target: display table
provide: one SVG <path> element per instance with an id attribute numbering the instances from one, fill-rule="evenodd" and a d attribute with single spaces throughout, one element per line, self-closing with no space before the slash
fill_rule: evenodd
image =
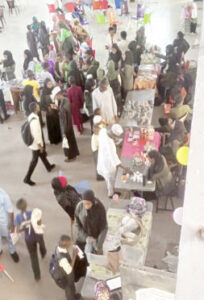
<path id="1" fill-rule="evenodd" d="M 152 224 L 152 213 L 153 207 L 152 203 L 148 202 L 147 205 L 147 210 L 144 216 L 144 223 L 143 225 L 146 230 L 145 233 L 145 237 L 141 237 L 137 244 L 133 246 L 125 245 L 121 245 L 122 259 L 121 264 L 125 264 L 131 266 L 140 266 L 144 265 L 146 259 L 147 251 Z M 122 216 L 126 215 L 126 207 L 130 200 L 120 199 L 117 203 L 112 200 L 109 208 L 107 212 L 108 229 L 107 238 L 118 230 L 118 226 L 115 222 L 111 222 L 111 216 Z M 81 291 L 82 298 L 89 300 L 94 299 L 94 289 L 96 282 L 99 280 L 94 278 L 92 274 L 89 269 Z M 145 221 L 145 217 L 147 219 L 148 216 L 148 225 Z M 117 275 L 113 276 L 109 277 L 112 278 Z M 119 222 L 122 220 L 118 220 Z"/>
<path id="2" fill-rule="evenodd" d="M 115 186 L 114 184 L 115 191 L 127 191 L 131 192 L 131 191 L 150 192 L 154 192 L 156 187 L 156 186 L 155 182 L 148 182 L 144 186 L 142 182 L 135 182 L 130 179 L 130 178 L 125 182 L 121 179 L 123 175 L 123 170 L 122 168 L 118 168 L 115 181 Z M 129 158 L 122 158 L 121 161 L 122 165 L 132 170 L 134 165 L 133 159 Z M 138 169 L 133 171 L 137 171 L 143 174 L 144 174 L 147 172 L 147 168 L 143 165 L 136 168 Z"/>
<path id="3" fill-rule="evenodd" d="M 20 110 L 19 103 L 21 99 L 21 94 L 23 90 L 23 87 L 22 80 L 15 80 L 17 79 L 6 82 L 2 82 L 0 83 L 0 87 L 2 90 L 4 94 L 5 102 L 10 102 L 11 106 L 12 104 L 14 108 L 14 110 L 16 113 Z"/>
<path id="4" fill-rule="evenodd" d="M 147 90 L 133 91 L 129 91 L 126 100 L 123 111 L 121 116 L 120 121 L 121 126 L 126 127 L 133 127 L 146 126 L 151 125 L 154 105 L 155 93 L 155 89 L 149 89 Z"/>
<path id="5" fill-rule="evenodd" d="M 125 133 L 123 146 L 121 154 L 121 158 L 133 158 L 135 154 L 136 153 L 140 153 L 144 152 L 144 149 L 146 142 L 145 142 L 141 139 L 136 140 L 136 143 L 132 142 L 128 142 L 129 134 L 131 132 L 127 131 Z M 151 143 L 155 149 L 156 150 L 158 151 L 161 143 L 161 137 L 159 133 L 158 132 L 154 132 L 154 139 L 151 141 L 149 141 L 150 145 Z"/>

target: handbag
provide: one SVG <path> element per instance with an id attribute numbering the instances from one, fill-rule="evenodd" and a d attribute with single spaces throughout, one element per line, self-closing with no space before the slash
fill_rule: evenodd
<path id="1" fill-rule="evenodd" d="M 63 149 L 69 149 L 69 146 L 68 141 L 66 137 L 63 137 L 62 146 Z"/>

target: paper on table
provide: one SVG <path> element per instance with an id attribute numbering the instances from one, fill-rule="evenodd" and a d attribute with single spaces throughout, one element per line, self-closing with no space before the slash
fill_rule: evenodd
<path id="1" fill-rule="evenodd" d="M 121 278 L 119 277 L 118 277 L 111 279 L 106 281 L 106 282 L 108 286 L 111 291 L 121 288 Z"/>
<path id="2" fill-rule="evenodd" d="M 137 291 L 136 292 L 136 300 L 173 300 L 175 299 L 174 294 L 161 290 L 152 288 L 149 288 L 145 289 L 141 289 Z"/>

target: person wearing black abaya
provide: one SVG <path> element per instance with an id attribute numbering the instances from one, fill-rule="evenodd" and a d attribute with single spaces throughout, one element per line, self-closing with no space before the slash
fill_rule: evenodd
<path id="1" fill-rule="evenodd" d="M 103 245 L 107 232 L 107 225 L 106 212 L 104 207 L 102 203 L 96 198 L 92 190 L 88 190 L 83 193 L 82 200 L 77 206 L 75 212 L 75 225 L 77 233 L 76 242 L 79 247 L 86 252 L 93 252 L 98 254 L 102 254 L 103 250 Z"/>
<path id="2" fill-rule="evenodd" d="M 153 150 L 148 153 L 149 160 L 150 158 L 151 165 L 148 171 L 148 179 L 154 181 L 156 181 L 156 196 L 159 197 L 167 195 L 174 191 L 176 187 L 175 180 L 167 163 L 165 157 L 155 150 Z"/>
<path id="3" fill-rule="evenodd" d="M 63 176 L 59 176 L 61 177 L 57 177 L 53 178 L 51 183 L 54 193 L 55 196 L 58 203 L 69 216 L 72 222 L 74 221 L 75 210 L 77 205 L 81 200 L 80 196 L 76 190 L 75 189 L 75 188 L 68 184 L 67 183 L 67 179 Z"/>
<path id="4" fill-rule="evenodd" d="M 27 76 L 27 71 L 29 70 L 33 72 L 35 75 L 35 62 L 33 61 L 33 57 L 31 51 L 27 49 L 27 50 L 24 51 L 24 56 L 23 71 L 24 74 L 22 75 L 26 78 Z"/>
<path id="5" fill-rule="evenodd" d="M 74 77 L 76 85 L 81 87 L 84 92 L 85 80 L 83 73 L 79 71 L 78 66 L 77 68 L 77 64 L 75 60 L 72 60 L 70 63 L 70 67 L 71 69 L 68 74 L 68 78 L 70 77 Z"/>
<path id="6" fill-rule="evenodd" d="M 33 95 L 33 86 L 29 85 L 28 85 L 24 87 L 23 94 L 23 108 L 26 116 L 28 117 L 30 113 L 29 107 L 30 103 L 34 102 L 37 103 L 37 101 Z"/>
<path id="7" fill-rule="evenodd" d="M 44 85 L 40 99 L 41 105 L 41 109 L 46 112 L 46 118 L 48 134 L 48 137 L 51 144 L 56 144 L 60 143 L 62 139 L 61 136 L 60 125 L 59 120 L 59 116 L 57 108 L 54 108 L 54 104 L 52 103 L 51 94 L 53 89 L 53 85 L 51 80 L 50 79 L 46 79 Z"/>
<path id="8" fill-rule="evenodd" d="M 62 138 L 66 138 L 68 142 L 68 148 L 64 148 L 64 153 L 66 157 L 65 162 L 69 162 L 75 160 L 79 154 L 79 152 L 74 132 L 73 127 L 72 121 L 71 108 L 69 100 L 65 97 L 64 97 L 63 93 L 59 87 L 55 87 L 53 90 L 52 95 L 54 99 L 55 97 L 58 101 L 59 111 L 59 116 L 61 132 Z"/>
<path id="9" fill-rule="evenodd" d="M 9 51 L 7 50 L 3 52 L 4 59 L 3 60 L 3 65 L 5 76 L 5 80 L 9 81 L 14 79 L 16 78 L 15 73 L 15 62 L 13 58 L 12 53 Z"/>
<path id="10" fill-rule="evenodd" d="M 122 53 L 119 48 L 117 44 L 115 42 L 112 47 L 111 51 L 109 55 L 109 60 L 112 60 L 115 64 L 115 70 L 118 70 L 120 68 L 120 64 L 122 57 Z"/>

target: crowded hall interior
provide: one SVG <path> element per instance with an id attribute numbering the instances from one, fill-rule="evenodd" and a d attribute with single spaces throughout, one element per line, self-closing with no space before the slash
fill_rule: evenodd
<path id="1" fill-rule="evenodd" d="M 203 0 L 186 0 L 0 0 L 0 300 L 7 300 L 170 300 L 204 300 L 204 263 L 202 258 L 204 251 L 204 166 L 203 159 L 204 139 L 202 130 L 204 117 L 203 97 L 204 93 L 204 49 Z"/>

